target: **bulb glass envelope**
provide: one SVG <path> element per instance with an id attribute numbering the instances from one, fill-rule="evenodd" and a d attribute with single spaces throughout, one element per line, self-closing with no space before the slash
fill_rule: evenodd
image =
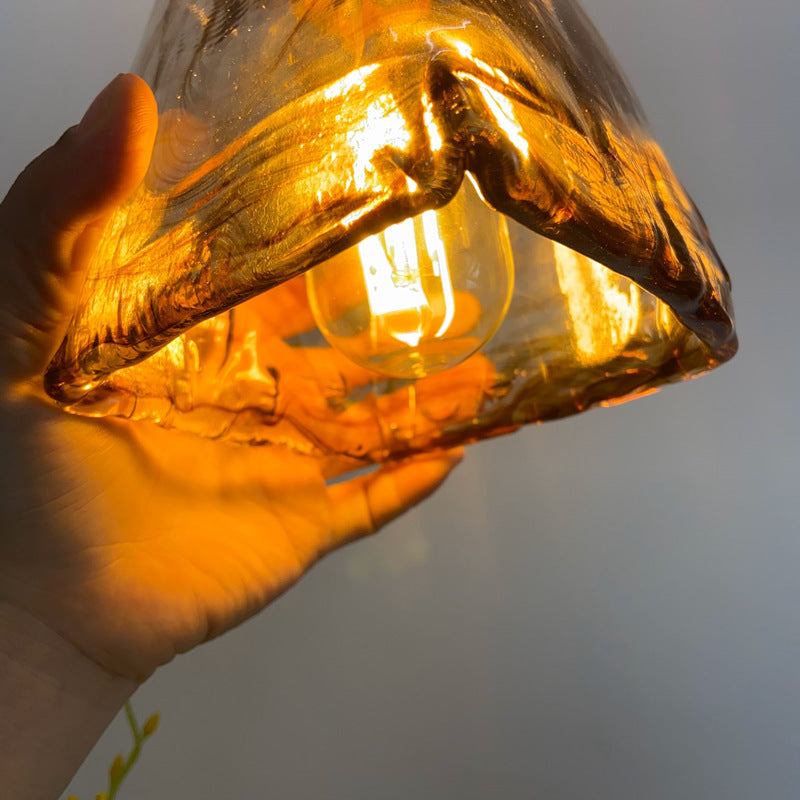
<path id="1" fill-rule="evenodd" d="M 644 394 L 665 383 L 703 373 L 736 352 L 729 281 L 696 208 L 673 175 L 621 73 L 591 23 L 574 0 L 296 0 L 157 0 L 135 68 L 153 87 L 160 109 L 160 131 L 149 173 L 139 191 L 109 222 L 66 337 L 44 376 L 46 392 L 74 413 L 150 420 L 207 436 L 249 443 L 278 443 L 334 460 L 378 461 L 473 440 Z M 390 379 L 356 366 L 327 345 L 314 327 L 301 274 L 393 224 L 444 206 L 467 187 L 506 219 L 513 257 L 515 290 L 502 325 L 480 351 L 452 369 L 415 380 Z"/>

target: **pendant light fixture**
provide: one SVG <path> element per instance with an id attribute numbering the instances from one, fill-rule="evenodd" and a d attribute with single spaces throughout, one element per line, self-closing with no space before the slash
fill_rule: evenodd
<path id="1" fill-rule="evenodd" d="M 72 413 L 153 421 L 206 436 L 253 444 L 276 443 L 353 466 L 463 443 L 652 392 L 661 385 L 701 373 L 729 359 L 736 350 L 729 281 L 700 216 L 649 133 L 639 106 L 592 24 L 574 0 L 158 0 L 134 68 L 155 89 L 161 126 L 147 179 L 107 225 L 66 337 L 46 373 L 45 390 Z"/>

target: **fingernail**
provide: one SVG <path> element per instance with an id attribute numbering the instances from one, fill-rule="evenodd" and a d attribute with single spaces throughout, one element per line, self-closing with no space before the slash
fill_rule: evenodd
<path id="1" fill-rule="evenodd" d="M 465 455 L 465 450 L 462 446 L 448 451 L 444 454 L 450 464 L 454 466 L 460 463 L 464 459 Z"/>
<path id="2" fill-rule="evenodd" d="M 120 97 L 114 89 L 124 74 L 119 74 L 101 91 L 90 105 L 78 126 L 78 134 L 84 141 L 95 141 L 102 138 L 115 116 Z"/>

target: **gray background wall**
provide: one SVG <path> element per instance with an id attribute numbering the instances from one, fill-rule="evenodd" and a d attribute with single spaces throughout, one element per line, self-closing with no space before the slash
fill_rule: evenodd
<path id="1" fill-rule="evenodd" d="M 796 145 L 800 123 L 800 6 L 796 0 L 585 0 L 585 6 L 627 71 L 673 164 L 703 211 L 733 278 L 742 350 L 733 362 L 713 374 L 632 404 L 529 430 L 471 449 L 466 461 L 440 494 L 372 540 L 333 556 L 273 607 L 245 626 L 162 670 L 135 696 L 141 714 L 160 709 L 164 723 L 121 796 L 133 798 L 340 798 L 347 800 L 538 798 L 545 800 L 795 800 L 800 793 L 800 534 L 797 481 L 800 429 L 797 419 L 800 274 L 796 264 L 800 167 Z M 129 65 L 149 10 L 147 0 L 0 0 L 0 191 L 22 166 L 70 125 L 109 78 Z M 128 742 L 123 722 L 116 721 L 79 774 L 72 791 L 89 798 L 102 788 L 107 764 Z"/>

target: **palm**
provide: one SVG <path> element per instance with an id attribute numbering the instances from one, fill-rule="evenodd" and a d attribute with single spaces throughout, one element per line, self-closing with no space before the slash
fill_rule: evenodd
<path id="1" fill-rule="evenodd" d="M 5 417 L 8 444 L 19 454 L 12 479 L 19 508 L 7 508 L 3 527 L 7 532 L 0 544 L 0 579 L 7 597 L 23 605 L 70 638 L 91 657 L 116 671 L 147 671 L 244 619 L 292 584 L 315 559 L 335 544 L 336 530 L 328 491 L 315 461 L 271 448 L 235 448 L 148 426 L 127 426 L 74 419 L 38 406 Z M 31 475 L 48 474 L 47 484 L 32 495 Z"/>

